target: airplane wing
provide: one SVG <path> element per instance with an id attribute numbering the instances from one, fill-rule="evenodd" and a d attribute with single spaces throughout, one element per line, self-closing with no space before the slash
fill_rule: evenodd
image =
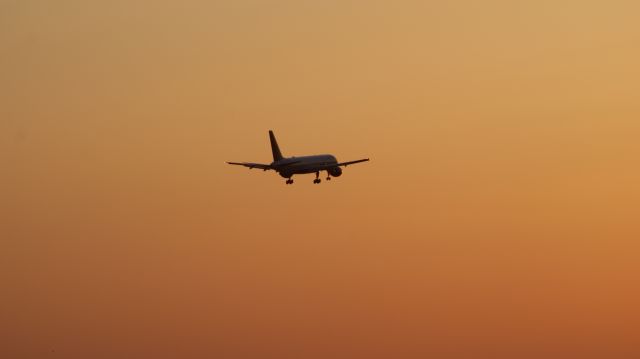
<path id="1" fill-rule="evenodd" d="M 247 167 L 250 169 L 257 168 L 262 169 L 265 171 L 274 169 L 269 165 L 265 164 L 253 163 L 241 162 L 227 162 L 228 164 L 233 165 L 239 165 Z"/>
<path id="2" fill-rule="evenodd" d="M 369 161 L 369 159 L 367 158 L 365 159 L 361 159 L 352 161 L 342 162 L 337 164 L 337 166 L 346 166 L 358 163 Z"/>

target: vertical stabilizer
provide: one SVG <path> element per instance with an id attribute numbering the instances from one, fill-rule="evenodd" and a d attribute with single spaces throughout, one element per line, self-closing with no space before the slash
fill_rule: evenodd
<path id="1" fill-rule="evenodd" d="M 270 140 L 273 157 L 274 162 L 281 160 L 283 157 L 275 137 L 274 133 L 270 129 L 269 134 Z"/>

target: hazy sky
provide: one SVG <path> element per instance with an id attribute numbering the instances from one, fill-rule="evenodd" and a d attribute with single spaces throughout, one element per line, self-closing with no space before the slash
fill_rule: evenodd
<path id="1" fill-rule="evenodd" d="M 640 4 L 636 1 L 333 1 L 159 1 L 1 0 L 0 11 L 0 356 L 8 358 L 491 358 L 628 358 L 640 356 L 640 278 L 640 166 Z M 273 173 L 228 166 L 223 161 L 271 162 L 267 131 L 273 128 L 285 155 L 333 153 L 342 161 L 370 156 L 372 162 L 346 168 L 343 177 L 314 186 L 312 176 L 298 176 L 293 187 Z"/>

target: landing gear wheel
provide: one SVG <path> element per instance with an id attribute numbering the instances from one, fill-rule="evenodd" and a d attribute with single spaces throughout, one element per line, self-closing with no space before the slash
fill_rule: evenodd
<path id="1" fill-rule="evenodd" d="M 331 177 L 327 177 L 326 180 L 329 181 L 331 180 Z"/>
<path id="2" fill-rule="evenodd" d="M 286 184 L 293 184 L 293 179 L 288 179 L 286 182 Z"/>

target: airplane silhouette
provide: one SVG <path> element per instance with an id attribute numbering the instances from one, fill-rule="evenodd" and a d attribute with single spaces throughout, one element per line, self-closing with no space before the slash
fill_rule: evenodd
<path id="1" fill-rule="evenodd" d="M 345 167 L 352 164 L 369 161 L 369 158 L 343 162 L 338 162 L 335 156 L 329 154 L 295 157 L 283 157 L 274 134 L 270 129 L 269 134 L 273 158 L 272 164 L 264 164 L 244 162 L 227 162 L 228 164 L 245 166 L 250 169 L 257 168 L 264 170 L 274 170 L 282 177 L 287 179 L 285 184 L 293 184 L 292 176 L 298 174 L 303 174 L 316 173 L 316 178 L 312 183 L 317 184 L 321 182 L 319 176 L 321 171 L 327 171 L 327 180 L 331 180 L 331 177 L 338 177 L 342 175 L 341 165 Z"/>

